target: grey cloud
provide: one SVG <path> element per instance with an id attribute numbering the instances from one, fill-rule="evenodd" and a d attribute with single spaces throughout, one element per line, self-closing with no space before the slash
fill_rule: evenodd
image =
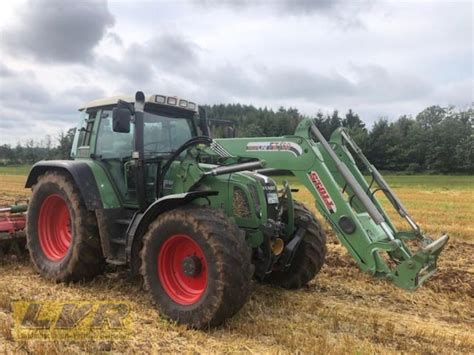
<path id="1" fill-rule="evenodd" d="M 259 12 L 264 15 L 291 16 L 304 16 L 316 14 L 324 16 L 340 24 L 345 28 L 363 25 L 359 18 L 360 13 L 367 10 L 372 6 L 373 0 L 359 0 L 355 1 L 347 0 L 279 0 L 275 1 L 267 0 L 229 0 L 225 1 L 213 0 L 195 0 L 196 4 L 208 6 L 208 7 L 223 6 L 231 7 L 233 9 L 242 10 L 250 8 L 258 8 Z"/>
<path id="2" fill-rule="evenodd" d="M 44 86 L 37 81 L 33 73 L 29 71 L 18 72 L 6 68 L 8 75 L 3 75 L 0 87 L 0 104 L 6 106 L 17 107 L 24 107 L 28 105 L 34 105 L 44 103 L 48 103 L 50 100 L 50 95 Z"/>
<path id="3" fill-rule="evenodd" d="M 14 128 L 17 124 L 16 122 L 11 119 L 11 117 L 5 116 L 6 119 L 4 119 L 0 120 L 0 129 L 5 129 Z M 1 141 L 0 143 L 1 145 Z"/>
<path id="4" fill-rule="evenodd" d="M 62 115 L 60 119 L 48 112 L 34 112 L 34 114 L 28 113 L 22 108 L 15 109 L 7 108 L 0 106 L 0 144 L 10 143 L 14 145 L 18 142 L 24 142 L 28 139 L 34 138 L 37 141 L 48 133 L 52 135 L 53 145 L 56 141 L 57 134 L 60 130 L 64 131 L 76 125 L 77 113 L 69 116 Z"/>
<path id="5" fill-rule="evenodd" d="M 229 6 L 238 9 L 261 6 L 265 6 L 269 5 L 275 8 L 287 11 L 287 13 L 310 13 L 318 11 L 323 12 L 333 11 L 339 4 L 345 2 L 340 0 L 280 0 L 276 1 L 260 0 L 229 0 L 225 1 L 213 0 L 196 0 L 195 3 L 202 4 L 209 6 Z"/>
<path id="6" fill-rule="evenodd" d="M 66 99 L 70 101 L 82 103 L 86 101 L 89 101 L 101 98 L 105 96 L 105 91 L 98 87 L 84 86 L 74 86 L 64 90 L 60 95 L 61 99 L 62 100 Z"/>
<path id="7" fill-rule="evenodd" d="M 31 127 L 32 122 L 31 120 L 31 116 L 23 114 L 22 110 L 17 110 L 2 106 L 0 108 L 0 128 L 14 128 L 25 129 L 25 127 Z"/>
<path id="8" fill-rule="evenodd" d="M 277 98 L 309 98 L 350 96 L 355 94 L 357 89 L 353 83 L 343 76 L 337 73 L 327 74 L 318 73 L 299 68 L 283 68 L 272 73 L 268 73 L 262 80 L 262 95 Z"/>
<path id="9" fill-rule="evenodd" d="M 14 72 L 12 70 L 2 63 L 0 63 L 0 76 L 1 78 L 5 78 L 10 77 L 14 75 Z"/>
<path id="10" fill-rule="evenodd" d="M 184 66 L 195 63 L 197 60 L 197 53 L 199 48 L 195 43 L 180 35 L 176 34 L 166 33 L 159 37 L 157 37 L 148 43 L 148 51 L 150 56 L 155 60 L 165 66 L 174 67 Z"/>
<path id="11" fill-rule="evenodd" d="M 24 7 L 18 20 L 17 25 L 6 29 L 1 33 L 2 45 L 14 54 L 30 56 L 39 61 L 48 62 L 85 62 L 91 59 L 93 50 L 105 34 L 107 29 L 114 24 L 114 18 L 109 11 L 105 0 L 85 0 L 75 1 L 47 0 L 39 1 L 31 0 Z"/>
<path id="12" fill-rule="evenodd" d="M 472 78 L 467 78 L 465 79 L 437 86 L 434 91 L 433 96 L 432 102 L 447 106 L 450 105 L 454 105 L 460 107 L 466 107 L 464 108 L 473 107 L 474 109 L 474 86 Z"/>
<path id="13" fill-rule="evenodd" d="M 123 42 L 121 38 L 117 33 L 113 32 L 108 32 L 105 37 L 105 39 L 115 44 L 115 45 L 122 46 L 123 44 Z"/>
<path id="14" fill-rule="evenodd" d="M 361 19 L 361 14 L 372 6 L 372 0 L 306 0 L 281 0 L 276 3 L 280 5 L 278 8 L 280 14 L 301 15 L 321 14 L 333 20 L 344 29 L 347 29 L 355 27 L 363 27 L 363 22 Z"/>
<path id="15" fill-rule="evenodd" d="M 80 86 L 78 85 L 69 87 L 55 94 L 54 95 L 54 100 L 52 99 L 48 102 L 42 102 L 42 104 L 35 107 L 35 113 L 45 116 L 44 120 L 53 122 L 56 121 L 62 121 L 77 117 L 77 110 L 86 102 L 105 97 L 105 92 L 101 88 L 86 86 Z"/>
<path id="16" fill-rule="evenodd" d="M 114 79 L 124 79 L 132 83 L 147 82 L 151 80 L 153 76 L 153 64 L 151 59 L 145 55 L 143 47 L 137 44 L 133 44 L 125 50 L 121 58 L 119 60 L 106 55 L 99 54 L 96 60 L 96 65 L 99 69 L 112 75 Z"/>
<path id="17" fill-rule="evenodd" d="M 243 67 L 230 63 L 214 68 L 205 65 L 199 58 L 200 48 L 195 44 L 182 36 L 174 34 L 165 34 L 143 43 L 135 43 L 126 48 L 121 60 L 100 56 L 100 67 L 123 80 L 123 84 L 118 86 L 128 92 L 140 88 L 163 86 L 169 87 L 165 80 L 182 82 L 189 87 L 197 83 L 206 91 L 217 93 L 222 97 L 244 100 L 250 98 L 269 100 L 291 99 L 316 102 L 356 104 L 361 101 L 372 102 L 411 101 L 429 95 L 433 89 L 431 84 L 410 73 L 396 72 L 390 71 L 379 65 L 353 65 L 349 67 L 351 75 L 345 75 L 339 72 L 319 72 L 303 67 L 279 67 L 269 68 L 262 64 L 249 67 Z"/>
<path id="18" fill-rule="evenodd" d="M 156 78 L 156 74 L 161 72 L 176 73 L 179 75 L 188 75 L 192 73 L 191 68 L 199 63 L 199 59 L 198 54 L 199 48 L 196 44 L 184 37 L 178 34 L 166 33 L 143 43 L 134 43 L 126 48 L 120 60 L 107 56 L 99 55 L 97 59 L 97 64 L 99 68 L 123 79 L 133 85 L 143 85 L 152 81 Z"/>
<path id="19" fill-rule="evenodd" d="M 9 117 L 19 112 L 28 113 L 24 115 L 25 119 L 37 119 L 43 116 L 42 120 L 59 121 L 75 116 L 78 108 L 85 102 L 105 96 L 104 91 L 100 88 L 76 85 L 68 88 L 58 93 L 51 93 L 38 81 L 33 73 L 29 71 L 17 71 L 9 70 L 10 76 L 1 78 L 0 89 L 0 106 L 2 109 L 2 116 Z M 14 122 L 21 122 L 17 118 Z M 2 67 L 0 64 L 0 72 Z"/>
<path id="20" fill-rule="evenodd" d="M 338 17 L 343 14 L 349 9 L 364 8 L 371 2 L 367 0 L 349 1 L 341 0 L 279 0 L 275 4 L 282 14 L 300 14 L 300 15 L 316 13 L 320 13 Z"/>
<path id="21" fill-rule="evenodd" d="M 299 99 L 311 101 L 322 100 L 332 102 L 355 102 L 359 100 L 370 102 L 385 102 L 405 100 L 410 101 L 428 95 L 432 90 L 432 86 L 418 77 L 405 73 L 392 73 L 380 66 L 372 65 L 352 67 L 352 79 L 336 72 L 328 73 L 319 73 L 307 69 L 294 67 L 285 67 L 247 71 L 239 67 L 233 66 L 229 64 L 206 74 L 205 69 L 201 68 L 203 82 L 208 86 L 207 90 L 217 90 L 226 92 L 230 96 L 239 98 L 274 99 Z"/>
<path id="22" fill-rule="evenodd" d="M 214 86 L 220 90 L 224 89 L 232 96 L 263 98 L 279 99 L 284 98 L 307 98 L 350 95 L 354 93 L 355 89 L 354 85 L 345 78 L 337 74 L 331 76 L 313 72 L 300 68 L 290 68 L 266 69 L 252 73 L 246 72 L 241 68 L 231 65 L 227 65 L 203 77 L 208 80 L 210 85 Z"/>
<path id="23" fill-rule="evenodd" d="M 382 66 L 376 65 L 367 65 L 363 66 L 352 66 L 357 76 L 357 90 L 373 101 L 412 100 L 428 95 L 433 89 L 432 85 L 421 78 L 410 73 L 392 73 Z"/>
<path id="24" fill-rule="evenodd" d="M 106 96 L 105 92 L 101 88 L 86 86 L 72 86 L 62 91 L 57 94 L 58 100 L 56 100 L 51 104 L 42 108 L 40 111 L 46 114 L 49 114 L 48 120 L 53 121 L 72 119 L 76 120 L 77 116 L 77 110 L 85 103 L 93 100 L 102 98 Z"/>
<path id="25" fill-rule="evenodd" d="M 34 104 L 43 103 L 47 103 L 50 99 L 48 92 L 42 87 L 35 83 L 23 81 L 15 81 L 9 83 L 5 85 L 2 82 L 1 97 L 1 102 L 6 103 L 10 105 L 23 105 L 26 103 Z"/>
<path id="26" fill-rule="evenodd" d="M 200 81 L 207 86 L 207 91 L 211 91 L 224 92 L 231 96 L 238 97 L 236 96 L 246 97 L 258 94 L 258 84 L 253 76 L 238 66 L 227 63 L 227 64 L 214 70 L 200 71 L 202 77 Z"/>

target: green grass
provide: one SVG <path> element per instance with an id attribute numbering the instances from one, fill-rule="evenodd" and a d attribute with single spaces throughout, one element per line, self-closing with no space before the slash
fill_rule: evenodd
<path id="1" fill-rule="evenodd" d="M 425 190 L 474 190 L 474 176 L 450 175 L 410 175 L 388 174 L 383 175 L 389 185 L 395 188 L 400 187 L 406 187 L 419 188 Z M 13 166 L 0 166 L 0 175 L 27 175 L 32 167 L 29 165 L 17 165 Z M 293 176 L 276 176 L 272 178 L 277 181 L 278 185 L 282 184 L 284 180 L 288 180 L 291 186 L 302 184 Z M 367 178 L 368 182 L 370 179 L 368 176 Z"/>
<path id="2" fill-rule="evenodd" d="M 28 175 L 29 171 L 30 171 L 31 167 L 30 165 L 14 165 L 10 166 L 0 166 L 0 175 Z"/>
<path id="3" fill-rule="evenodd" d="M 418 187 L 425 190 L 439 189 L 440 190 L 474 190 L 474 176 L 441 175 L 384 175 L 384 177 L 390 186 L 397 187 Z"/>

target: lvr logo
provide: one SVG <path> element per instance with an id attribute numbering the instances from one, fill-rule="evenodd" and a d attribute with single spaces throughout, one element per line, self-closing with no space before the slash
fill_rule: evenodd
<path id="1" fill-rule="evenodd" d="M 19 339 L 44 338 L 102 338 L 118 337 L 119 333 L 127 332 L 130 325 L 130 307 L 128 303 L 110 302 L 74 302 L 69 303 L 49 302 L 29 302 L 22 301 L 13 303 L 14 317 L 15 321 L 14 336 Z"/>

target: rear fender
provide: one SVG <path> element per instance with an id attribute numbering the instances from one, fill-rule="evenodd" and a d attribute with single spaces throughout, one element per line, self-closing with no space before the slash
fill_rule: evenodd
<path id="1" fill-rule="evenodd" d="M 103 208 L 101 197 L 92 170 L 86 162 L 67 160 L 52 160 L 50 161 L 40 161 L 33 166 L 28 176 L 25 186 L 25 188 L 30 188 L 35 185 L 39 177 L 49 171 L 59 171 L 68 173 L 72 178 L 79 189 L 88 210 L 94 210 Z"/>

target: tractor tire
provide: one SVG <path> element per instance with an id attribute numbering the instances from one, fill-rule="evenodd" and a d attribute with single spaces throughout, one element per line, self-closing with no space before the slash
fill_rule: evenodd
<path id="1" fill-rule="evenodd" d="M 326 236 L 322 227 L 312 212 L 302 203 L 294 201 L 294 210 L 295 226 L 304 225 L 307 229 L 306 233 L 297 250 L 292 263 L 288 269 L 284 271 L 273 270 L 265 279 L 265 282 L 287 289 L 298 289 L 308 284 L 316 275 L 321 269 L 324 263 L 327 252 L 326 243 Z M 309 222 L 303 221 L 302 216 L 309 218 Z M 283 220 L 287 216 L 284 211 Z"/>
<path id="2" fill-rule="evenodd" d="M 186 206 L 162 214 L 152 223 L 144 237 L 141 253 L 141 272 L 145 289 L 151 293 L 152 300 L 162 315 L 169 319 L 193 328 L 201 329 L 219 325 L 239 311 L 247 300 L 250 293 L 253 270 L 251 262 L 251 250 L 246 242 L 244 233 L 220 210 L 201 206 Z"/>
<path id="3" fill-rule="evenodd" d="M 33 193 L 27 210 L 27 245 L 31 259 L 37 271 L 44 277 L 59 282 L 66 282 L 88 280 L 103 272 L 105 264 L 100 242 L 100 238 L 95 214 L 87 209 L 77 187 L 68 175 L 55 171 L 50 171 L 39 177 L 38 181 L 33 188 Z"/>

